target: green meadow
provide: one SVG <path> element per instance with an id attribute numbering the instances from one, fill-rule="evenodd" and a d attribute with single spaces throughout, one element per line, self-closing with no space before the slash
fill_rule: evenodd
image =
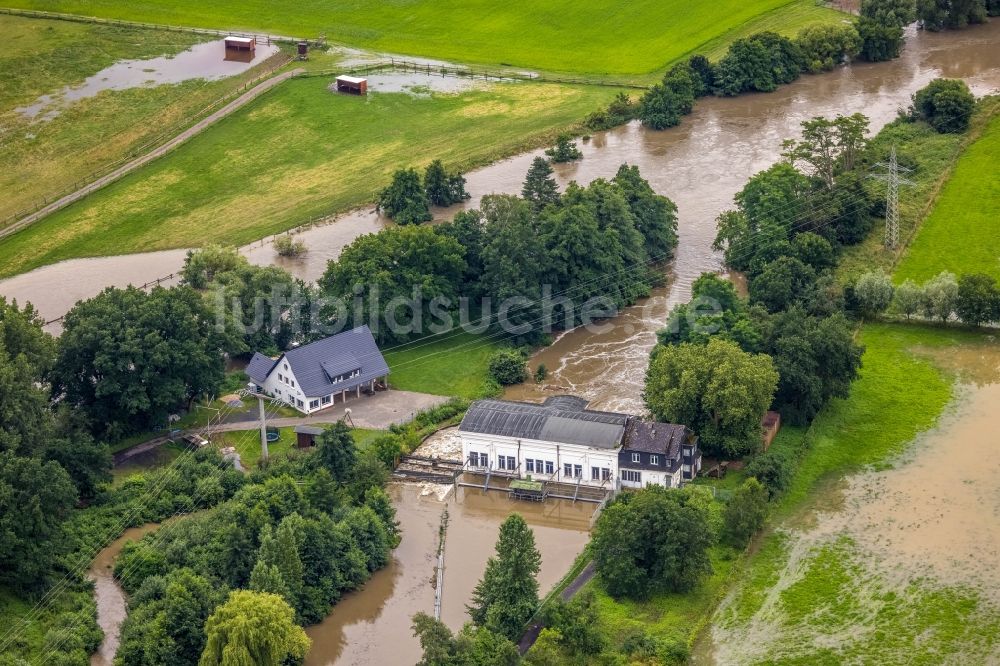
<path id="1" fill-rule="evenodd" d="M 832 401 L 808 429 L 784 429 L 788 437 L 775 443 L 792 451 L 799 462 L 792 487 L 780 499 L 772 517 L 773 528 L 764 534 L 734 580 L 733 591 L 712 619 L 715 640 L 741 647 L 734 654 L 747 663 L 832 664 L 850 662 L 935 664 L 945 656 L 989 654 L 1000 626 L 1000 615 L 985 605 L 973 589 L 937 585 L 921 579 L 900 590 L 872 575 L 862 553 L 847 535 L 796 547 L 799 531 L 810 529 L 812 512 L 837 506 L 836 489 L 843 478 L 868 466 L 884 468 L 920 433 L 934 425 L 951 400 L 957 376 L 933 362 L 934 350 L 983 350 L 993 343 L 986 334 L 932 326 L 889 324 L 865 324 L 860 337 L 866 347 L 862 377 L 853 384 L 850 398 Z"/>
<path id="2" fill-rule="evenodd" d="M 964 134 L 939 134 L 925 123 L 894 123 L 882 129 L 874 140 L 887 154 L 889 145 L 896 145 L 901 165 L 909 169 L 905 176 L 911 183 L 900 188 L 900 239 L 903 250 L 912 242 L 920 247 L 912 259 L 901 251 L 889 252 L 884 249 L 884 220 L 879 220 L 877 226 L 862 243 L 845 249 L 837 269 L 838 278 L 845 282 L 868 270 L 879 267 L 889 275 L 900 260 L 907 277 L 931 276 L 952 265 L 957 273 L 986 269 L 990 252 L 993 257 L 994 275 L 1000 272 L 997 256 L 1000 252 L 997 240 L 998 198 L 995 173 L 1000 132 L 996 120 L 1000 115 L 1000 96 L 990 96 L 979 101 L 969 129 Z M 943 251 L 938 243 L 947 243 L 950 255 Z M 974 158 L 963 157 L 975 147 Z M 942 201 L 947 201 L 947 206 L 938 212 Z M 896 280 L 906 279 L 897 271 Z"/>
<path id="3" fill-rule="evenodd" d="M 458 331 L 400 345 L 383 348 L 383 352 L 390 369 L 390 384 L 397 389 L 470 399 L 482 396 L 488 369 L 490 355 L 499 348 L 500 340 L 487 334 L 481 335 Z"/>
<path id="4" fill-rule="evenodd" d="M 87 181 L 91 174 L 140 149 L 149 142 L 189 124 L 195 114 L 241 85 L 259 69 L 218 81 L 192 80 L 177 84 L 104 91 L 69 104 L 47 107 L 38 118 L 29 118 L 16 109 L 34 104 L 42 94 L 58 96 L 64 87 L 77 85 L 121 59 L 145 59 L 178 53 L 208 38 L 190 33 L 144 30 L 58 20 L 31 19 L 0 14 L 0 33 L 4 38 L 4 48 L 0 52 L 0 125 L 4 129 L 0 149 L 0 225 L 12 214 L 37 206 L 45 198 L 70 190 L 78 181 Z M 58 115 L 49 119 L 41 119 L 49 108 L 59 109 Z"/>
<path id="5" fill-rule="evenodd" d="M 965 150 L 940 194 L 931 213 L 923 223 L 908 250 L 897 267 L 894 278 L 897 283 L 907 279 L 923 282 L 945 269 L 956 274 L 981 272 L 1000 278 L 1000 167 L 1000 112 L 992 118 L 982 136 Z"/>
<path id="6" fill-rule="evenodd" d="M 324 35 L 330 41 L 373 50 L 466 62 L 598 75 L 647 74 L 770 13 L 770 23 L 795 30 L 805 22 L 839 20 L 844 16 L 831 10 L 816 10 L 816 0 L 722 0 L 694 3 L 683 0 L 517 0 L 499 3 L 492 0 L 411 0 L 405 3 L 356 0 L 344 3 L 305 0 L 292 4 L 261 0 L 220 0 L 210 3 L 193 0 L 150 0 L 140 3 L 124 3 L 117 0 L 8 0 L 8 6 L 171 25 L 252 30 L 308 38 Z"/>
<path id="7" fill-rule="evenodd" d="M 423 165 L 437 158 L 453 169 L 483 165 L 552 140 L 557 130 L 575 126 L 589 112 L 610 101 L 617 89 L 598 86 L 565 86 L 553 84 L 497 84 L 456 94 L 413 95 L 401 93 L 373 94 L 364 99 L 328 92 L 329 79 L 324 76 L 289 80 L 198 135 L 164 157 L 10 237 L 0 240 L 0 277 L 66 259 L 205 245 L 209 243 L 241 244 L 300 225 L 311 217 L 338 212 L 374 201 L 376 192 L 390 181 L 392 172 L 402 167 Z"/>

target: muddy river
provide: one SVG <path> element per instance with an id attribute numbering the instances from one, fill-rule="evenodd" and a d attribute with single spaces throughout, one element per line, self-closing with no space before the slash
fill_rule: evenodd
<path id="1" fill-rule="evenodd" d="M 434 595 L 433 583 L 441 513 L 446 507 L 449 513 L 441 619 L 455 631 L 469 620 L 465 608 L 493 550 L 500 524 L 512 511 L 522 514 L 532 529 L 543 561 L 538 579 L 543 594 L 558 581 L 589 539 L 590 520 L 595 504 L 548 501 L 542 504 L 510 501 L 504 493 L 461 488 L 442 501 L 430 486 L 426 491 L 413 484 L 393 484 L 390 488 L 404 536 L 389 565 L 376 573 L 363 589 L 344 597 L 323 622 L 306 630 L 313 643 L 305 663 L 309 666 L 336 664 L 364 665 L 411 664 L 420 659 L 419 643 L 409 630 L 412 615 L 421 611 L 433 615 Z"/>
<path id="2" fill-rule="evenodd" d="M 773 93 L 728 99 L 704 98 L 679 127 L 663 132 L 647 131 L 635 123 L 595 135 L 581 146 L 585 158 L 576 163 L 555 166 L 560 183 L 612 176 L 622 162 L 637 164 L 656 190 L 671 197 L 679 206 L 679 245 L 667 287 L 656 290 L 651 297 L 622 313 L 600 334 L 579 330 L 568 333 L 533 359 L 532 365 L 544 362 L 550 372 L 547 384 L 525 386 L 510 392 L 511 397 L 538 398 L 550 389 L 578 392 L 605 409 L 641 410 L 639 397 L 646 357 L 670 306 L 688 297 L 691 283 L 702 272 L 720 269 L 720 257 L 711 250 L 716 216 L 731 205 L 733 196 L 752 174 L 778 161 L 781 140 L 798 134 L 800 121 L 813 116 L 863 112 L 871 118 L 873 131 L 890 121 L 915 91 L 937 76 L 964 78 L 978 95 L 1000 89 L 1000 21 L 956 32 L 928 33 L 911 29 L 902 58 L 889 63 L 853 65 L 827 74 L 806 77 Z M 139 255 L 73 260 L 46 267 L 0 282 L 0 294 L 34 302 L 46 319 L 58 318 L 78 300 L 98 293 L 104 286 L 147 282 L 178 270 L 185 252 L 178 250 Z M 243 250 L 257 264 L 280 264 L 305 280 L 315 280 L 342 248 L 360 234 L 376 231 L 388 223 L 369 209 L 338 216 L 332 223 L 304 230 L 300 235 L 310 249 L 303 259 L 279 259 L 268 241 Z M 533 151 L 467 174 L 468 188 L 474 197 L 462 207 L 475 207 L 483 193 L 518 192 L 530 162 L 540 151 Z M 459 207 L 436 211 L 438 219 L 452 215 Z"/>
<path id="3" fill-rule="evenodd" d="M 94 581 L 94 594 L 97 605 L 98 623 L 105 635 L 98 651 L 91 656 L 91 666 L 111 666 L 119 644 L 121 624 L 124 620 L 126 614 L 125 595 L 114 579 L 113 572 L 115 560 L 126 542 L 139 540 L 143 536 L 155 530 L 159 525 L 154 522 L 145 525 L 128 529 L 121 536 L 100 552 L 88 571 L 88 577 Z"/>

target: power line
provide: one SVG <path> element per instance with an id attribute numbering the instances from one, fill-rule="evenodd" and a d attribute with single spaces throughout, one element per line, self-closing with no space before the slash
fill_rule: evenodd
<path id="1" fill-rule="evenodd" d="M 895 144 L 891 149 L 888 163 L 878 163 L 874 167 L 885 169 L 885 173 L 875 174 L 871 177 L 887 182 L 886 209 L 886 221 L 884 239 L 884 244 L 887 250 L 893 251 L 897 249 L 899 242 L 899 206 L 898 193 L 900 184 L 912 184 L 911 181 L 900 175 L 900 171 L 908 173 L 912 170 L 902 167 L 898 164 Z"/>

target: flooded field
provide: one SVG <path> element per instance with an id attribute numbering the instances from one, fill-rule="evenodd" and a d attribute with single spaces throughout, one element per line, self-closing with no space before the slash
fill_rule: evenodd
<path id="1" fill-rule="evenodd" d="M 442 620 L 456 631 L 469 619 L 464 608 L 493 551 L 500 523 L 513 512 L 521 513 L 534 532 L 542 563 L 539 579 L 542 594 L 558 581 L 587 542 L 594 504 L 551 501 L 540 504 L 511 501 L 502 493 L 463 488 L 444 501 L 412 484 L 394 484 L 389 487 L 404 536 L 389 565 L 376 573 L 363 589 L 344 597 L 323 622 L 306 630 L 313 643 L 306 660 L 306 666 L 412 664 L 420 659 L 419 643 L 409 630 L 412 615 L 420 611 L 433 614 L 434 594 L 433 583 L 441 512 L 447 507 L 450 525 L 447 532 Z"/>
<path id="2" fill-rule="evenodd" d="M 961 377 L 954 401 L 934 428 L 920 435 L 891 469 L 857 474 L 827 488 L 808 522 L 796 521 L 780 531 L 785 546 L 769 586 L 761 593 L 738 591 L 723 603 L 711 631 L 711 647 L 698 663 L 743 664 L 788 659 L 808 660 L 827 653 L 849 662 L 854 654 L 885 662 L 909 647 L 927 663 L 996 663 L 1000 653 L 1000 586 L 996 573 L 1000 568 L 1000 371 L 1000 345 L 989 347 L 913 350 Z M 912 631 L 917 640 L 912 646 L 894 646 L 884 637 Z M 800 610 L 802 594 L 809 594 L 808 613 Z"/>
<path id="3" fill-rule="evenodd" d="M 679 207 L 679 247 L 667 275 L 669 283 L 610 322 L 605 332 L 570 331 L 531 361 L 532 366 L 544 361 L 550 373 L 546 384 L 517 387 L 510 397 L 540 399 L 553 389 L 570 390 L 590 398 L 596 407 L 634 411 L 642 409 L 639 394 L 648 353 L 671 305 L 687 299 L 691 284 L 702 272 L 721 270 L 721 258 L 711 249 L 717 214 L 732 206 L 732 197 L 752 175 L 779 160 L 781 140 L 798 134 L 801 122 L 813 116 L 863 112 L 871 118 L 873 132 L 894 118 L 898 109 L 909 104 L 911 94 L 936 77 L 964 78 L 977 95 L 1000 89 L 1000 21 L 959 31 L 932 33 L 910 29 L 902 58 L 879 64 L 860 63 L 822 75 L 808 76 L 768 94 L 703 99 L 679 127 L 663 132 L 648 131 L 636 123 L 596 134 L 582 144 L 583 160 L 554 166 L 560 184 L 612 177 L 621 163 L 636 164 L 655 190 L 672 198 Z M 152 253 L 145 269 L 146 255 L 100 258 L 52 265 L 0 282 L 1 294 L 46 304 L 40 309 L 47 319 L 61 316 L 77 299 L 94 295 L 132 267 L 138 267 L 129 280 L 144 283 L 180 269 L 184 251 L 174 253 Z M 343 215 L 326 224 L 304 230 L 296 236 L 307 244 L 308 252 L 299 259 L 278 259 L 270 243 L 242 248 L 255 264 L 279 264 L 306 281 L 315 281 L 341 249 L 360 234 L 374 232 L 389 223 L 368 208 Z M 542 151 L 533 151 L 466 174 L 472 199 L 459 206 L 434 211 L 437 219 L 448 218 L 461 208 L 477 207 L 483 194 L 519 192 L 531 160 Z M 76 269 L 86 265 L 86 278 Z"/>
<path id="4" fill-rule="evenodd" d="M 15 110 L 28 118 L 46 120 L 58 115 L 60 108 L 75 101 L 95 96 L 104 90 L 123 90 L 131 88 L 177 83 L 196 78 L 214 80 L 239 74 L 279 51 L 278 45 L 258 45 L 254 60 L 225 60 L 224 41 L 220 39 L 198 44 L 174 56 L 137 60 L 123 60 L 92 75 L 80 84 L 66 87 L 58 93 L 42 95 L 32 104 Z"/>
<path id="5" fill-rule="evenodd" d="M 159 527 L 155 522 L 143 526 L 127 529 L 121 536 L 100 552 L 88 571 L 88 577 L 94 581 L 94 594 L 97 606 L 97 621 L 105 636 L 97 652 L 91 656 L 91 666 L 112 666 L 113 659 L 119 645 L 120 629 L 126 615 L 126 603 L 124 593 L 112 577 L 115 560 L 125 544 L 130 541 L 136 541 Z"/>

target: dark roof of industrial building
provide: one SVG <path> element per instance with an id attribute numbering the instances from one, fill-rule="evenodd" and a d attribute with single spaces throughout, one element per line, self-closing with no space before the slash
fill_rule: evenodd
<path id="1" fill-rule="evenodd" d="M 586 410 L 587 401 L 573 396 L 554 396 L 542 404 L 496 400 L 482 400 L 474 402 L 467 411 L 459 427 L 460 432 L 466 432 L 587 446 L 597 448 L 616 449 L 620 446 L 629 416 L 625 414 Z"/>
<path id="2" fill-rule="evenodd" d="M 288 351 L 275 360 L 260 353 L 255 353 L 248 366 L 246 371 L 251 380 L 258 384 L 262 384 L 283 358 L 287 363 L 304 396 L 313 398 L 353 389 L 372 380 L 389 374 L 389 369 L 368 326 L 362 326 Z M 337 382 L 330 381 L 341 374 L 348 374 L 355 370 L 361 370 L 360 375 Z"/>
<path id="3" fill-rule="evenodd" d="M 627 431 L 624 439 L 624 450 L 658 454 L 662 454 L 668 459 L 680 456 L 680 448 L 687 440 L 690 433 L 684 425 L 661 423 L 632 419 L 628 425 Z"/>

